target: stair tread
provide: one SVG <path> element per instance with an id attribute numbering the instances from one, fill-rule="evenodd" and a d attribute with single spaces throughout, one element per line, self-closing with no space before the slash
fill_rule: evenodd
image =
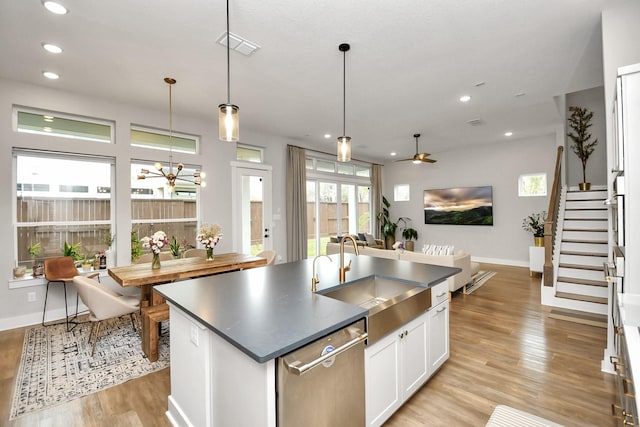
<path id="1" fill-rule="evenodd" d="M 608 244 L 608 240 L 596 240 L 576 239 L 562 239 L 563 244 L 564 243 L 575 243 L 596 244 Z"/>
<path id="2" fill-rule="evenodd" d="M 593 252 L 573 251 L 560 251 L 560 254 L 563 255 L 585 256 L 600 257 L 607 257 L 607 253 L 599 252 Z"/>
<path id="3" fill-rule="evenodd" d="M 584 270 L 597 271 L 604 271 L 604 267 L 602 266 L 597 266 L 580 264 L 560 263 L 559 266 L 561 268 L 568 268 Z"/>
<path id="4" fill-rule="evenodd" d="M 576 221 L 607 221 L 607 218 L 602 218 L 594 217 L 592 218 L 565 218 L 565 220 Z"/>
<path id="5" fill-rule="evenodd" d="M 591 286 L 606 287 L 608 286 L 608 283 L 605 281 L 594 280 L 578 278 L 573 278 L 564 276 L 560 276 L 557 278 L 557 282 L 570 283 L 574 284 Z"/>
<path id="6" fill-rule="evenodd" d="M 596 232 L 600 233 L 609 231 L 606 229 L 599 229 L 571 228 L 564 228 L 563 231 L 580 232 Z"/>
<path id="7" fill-rule="evenodd" d="M 564 209 L 567 211 L 580 211 L 593 210 L 597 211 L 602 210 L 607 210 L 607 208 L 605 207 L 597 207 L 579 208 L 572 208 L 568 207 Z M 567 201 L 567 203 L 570 203 L 572 201 Z"/>
<path id="8" fill-rule="evenodd" d="M 569 299 L 600 304 L 607 304 L 608 302 L 607 298 L 583 295 L 565 292 L 556 292 L 555 296 L 559 298 Z"/>

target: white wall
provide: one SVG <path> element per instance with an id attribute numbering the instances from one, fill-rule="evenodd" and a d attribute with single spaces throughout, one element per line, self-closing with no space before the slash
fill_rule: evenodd
<path id="1" fill-rule="evenodd" d="M 10 290 L 8 281 L 11 276 L 14 258 L 12 214 L 14 192 L 9 188 L 12 181 L 12 147 L 28 148 L 109 156 L 116 157 L 116 197 L 114 201 L 116 208 L 116 248 L 118 265 L 128 265 L 130 256 L 130 166 L 131 159 L 166 161 L 169 155 L 165 152 L 132 147 L 128 144 L 130 123 L 166 129 L 168 127 L 166 105 L 159 105 L 157 111 L 147 110 L 41 87 L 0 79 L 0 177 L 4 183 L 0 208 L 0 232 L 5 237 L 5 256 L 0 259 L 0 320 L 0 330 L 40 322 L 45 290 L 43 285 Z M 235 159 L 235 144 L 218 141 L 216 114 L 208 121 L 185 117 L 174 111 L 173 130 L 201 135 L 201 154 L 193 155 L 174 153 L 174 161 L 202 166 L 207 175 L 207 187 L 201 189 L 201 220 L 207 223 L 219 223 L 228 234 L 232 228 L 230 202 L 232 198 L 230 161 Z M 24 106 L 115 121 L 116 144 L 106 144 L 14 132 L 11 119 L 13 105 Z M 265 147 L 265 163 L 273 165 L 273 212 L 282 216 L 273 226 L 274 248 L 279 254 L 286 254 L 284 192 L 284 166 L 286 141 L 242 130 L 242 143 Z M 65 313 L 61 289 L 55 289 L 49 296 L 47 312 Z M 232 240 L 223 238 L 215 251 L 228 252 L 232 250 Z M 36 302 L 27 302 L 27 292 L 36 292 Z"/>
<path id="2" fill-rule="evenodd" d="M 521 229 L 522 219 L 532 213 L 547 210 L 549 197 L 518 197 L 518 177 L 522 174 L 545 172 L 548 178 L 549 194 L 556 155 L 556 135 L 552 134 L 542 137 L 497 143 L 492 145 L 434 154 L 437 163 L 414 165 L 410 162 L 387 163 L 384 167 L 384 194 L 391 203 L 390 213 L 394 222 L 400 215 L 412 218 L 412 227 L 418 231 L 419 237 L 416 243 L 416 251 L 426 243 L 435 244 L 453 244 L 456 250 L 461 249 L 471 254 L 474 260 L 512 265 L 528 266 L 528 247 L 533 244 L 533 236 Z M 424 225 L 422 192 L 427 189 L 479 186 L 493 186 L 493 204 L 494 226 Z M 411 184 L 411 201 L 399 202 L 393 201 L 393 184 Z M 402 239 L 398 231 L 396 239 Z"/>
<path id="3" fill-rule="evenodd" d="M 606 120 L 604 98 L 604 86 L 597 87 L 567 94 L 565 99 L 566 107 L 566 119 L 570 117 L 569 107 L 575 106 L 585 108 L 594 113 L 592 121 L 592 125 L 589 130 L 592 135 L 591 141 L 597 139 L 598 143 L 595 147 L 594 151 L 587 163 L 586 172 L 586 176 L 587 182 L 598 185 L 606 185 L 607 181 Z M 583 182 L 582 171 L 582 163 L 572 150 L 573 141 L 568 137 L 566 137 L 566 151 L 565 160 L 567 185 L 577 187 L 579 182 Z M 566 125 L 566 133 L 575 132 Z"/>

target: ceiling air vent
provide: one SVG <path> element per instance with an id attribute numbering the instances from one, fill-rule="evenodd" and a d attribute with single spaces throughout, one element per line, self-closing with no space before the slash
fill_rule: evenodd
<path id="1" fill-rule="evenodd" d="M 466 123 L 472 126 L 479 126 L 484 124 L 484 122 L 482 119 L 478 118 L 474 119 L 472 119 L 467 121 Z"/>
<path id="2" fill-rule="evenodd" d="M 242 37 L 230 32 L 229 34 L 230 44 L 230 49 L 238 52 L 246 56 L 250 56 L 261 47 L 258 45 L 243 38 Z M 218 43 L 226 48 L 227 44 L 227 33 L 225 32 L 217 39 L 217 43 Z"/>

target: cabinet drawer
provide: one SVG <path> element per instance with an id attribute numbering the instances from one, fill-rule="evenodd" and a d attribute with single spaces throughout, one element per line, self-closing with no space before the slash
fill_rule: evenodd
<path id="1" fill-rule="evenodd" d="M 448 293 L 449 289 L 447 280 L 440 283 L 431 288 L 432 295 L 432 308 L 444 301 L 448 299 Z"/>

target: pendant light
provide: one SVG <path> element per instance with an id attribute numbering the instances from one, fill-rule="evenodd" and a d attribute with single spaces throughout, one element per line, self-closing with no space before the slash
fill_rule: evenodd
<path id="1" fill-rule="evenodd" d="M 346 43 L 341 43 L 338 48 L 343 54 L 343 129 L 342 136 L 337 138 L 337 161 L 342 162 L 349 162 L 351 159 L 351 138 L 346 135 L 346 85 L 346 52 L 350 50 L 350 45 Z"/>
<path id="2" fill-rule="evenodd" d="M 197 170 L 191 177 L 179 176 L 184 167 L 183 163 L 178 163 L 174 174 L 174 168 L 172 150 L 173 137 L 172 122 L 172 87 L 176 82 L 174 78 L 167 77 L 163 80 L 169 85 L 169 166 L 166 173 L 164 167 L 158 162 L 154 164 L 155 171 L 147 169 L 142 169 L 137 177 L 139 180 L 144 179 L 162 177 L 166 178 L 169 191 L 174 193 L 176 180 L 188 182 L 198 186 L 206 187 L 206 183 L 201 179 L 205 178 L 205 173 Z"/>
<path id="3" fill-rule="evenodd" d="M 226 0 L 226 25 L 227 63 L 227 103 L 219 105 L 219 137 L 220 141 L 235 142 L 239 141 L 239 107 L 235 105 L 231 104 L 230 89 L 230 53 L 229 18 L 229 0 Z"/>

